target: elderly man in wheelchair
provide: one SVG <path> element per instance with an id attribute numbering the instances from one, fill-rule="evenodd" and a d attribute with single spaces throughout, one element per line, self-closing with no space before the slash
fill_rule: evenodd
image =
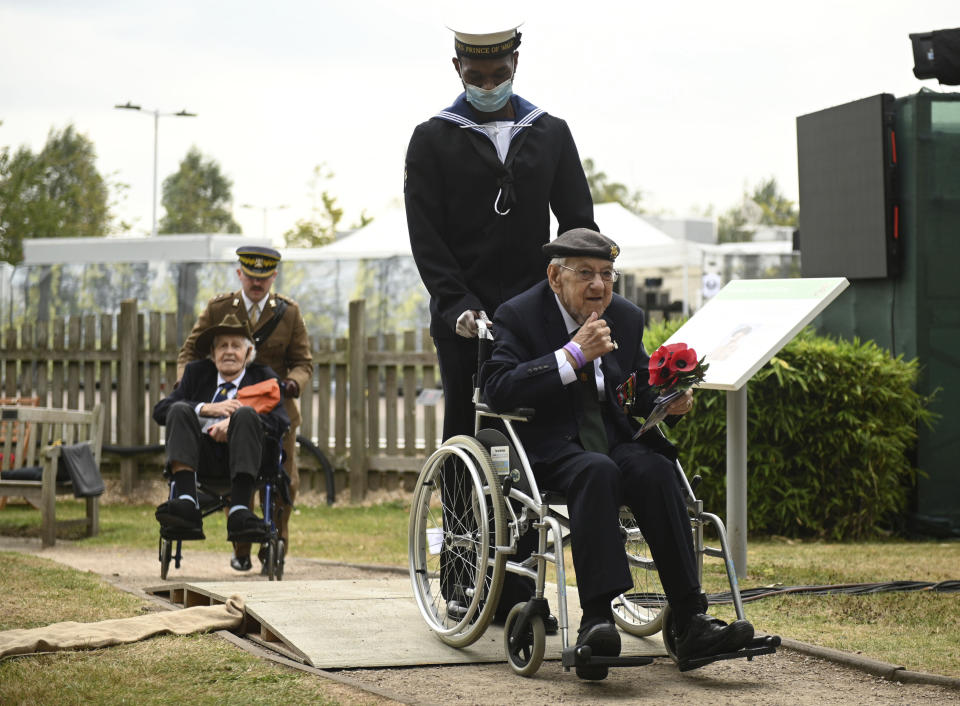
<path id="1" fill-rule="evenodd" d="M 203 539 L 201 504 L 198 499 L 198 471 L 204 477 L 229 479 L 227 539 L 233 542 L 264 542 L 268 535 L 269 523 L 258 517 L 251 508 L 253 494 L 261 468 L 265 465 L 279 468 L 280 459 L 264 459 L 267 449 L 279 449 L 278 443 L 268 443 L 270 439 L 279 440 L 290 424 L 282 404 L 277 375 L 269 367 L 254 363 L 255 348 L 246 325 L 229 313 L 220 324 L 211 327 L 201 334 L 196 343 L 197 351 L 210 357 L 187 364 L 179 387 L 156 405 L 152 415 L 157 423 L 166 426 L 167 469 L 172 479 L 170 499 L 157 507 L 156 516 L 164 539 Z"/>
<path id="2" fill-rule="evenodd" d="M 495 315 L 493 353 L 483 367 L 483 394 L 488 406 L 499 413 L 523 407 L 536 409 L 532 418 L 517 425 L 517 432 L 540 489 L 564 494 L 568 506 L 573 558 L 582 613 L 576 645 L 589 647 L 593 656 L 617 657 L 622 643 L 613 619 L 611 601 L 633 588 L 618 517 L 621 506 L 629 507 L 652 553 L 673 618 L 673 641 L 679 662 L 737 651 L 751 643 L 755 629 L 743 618 L 727 624 L 706 614 L 706 596 L 702 593 L 685 496 L 677 476 L 675 448 L 661 435 L 649 433 L 634 441 L 637 424 L 618 404 L 616 388 L 636 372 L 637 408 L 651 410 L 655 394 L 645 386 L 648 356 L 643 347 L 644 313 L 611 290 L 618 273 L 612 267 L 619 250 L 611 239 L 585 228 L 566 232 L 542 249 L 550 259 L 546 280 L 500 306 Z M 689 390 L 669 406 L 667 424 L 675 424 L 694 404 Z M 607 677 L 607 665 L 577 665 L 577 675 L 587 680 Z"/>

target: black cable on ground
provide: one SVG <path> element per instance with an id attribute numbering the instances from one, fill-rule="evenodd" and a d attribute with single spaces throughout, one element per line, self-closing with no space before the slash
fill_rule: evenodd
<path id="1" fill-rule="evenodd" d="M 828 585 L 790 586 L 773 586 L 742 589 L 740 593 L 743 603 L 778 595 L 787 594 L 830 595 L 840 594 L 857 595 L 891 592 L 927 591 L 941 593 L 953 593 L 960 592 L 960 580 L 950 580 L 938 582 L 899 581 L 872 583 L 859 583 Z M 733 602 L 730 591 L 707 595 L 710 604 L 729 604 Z"/>

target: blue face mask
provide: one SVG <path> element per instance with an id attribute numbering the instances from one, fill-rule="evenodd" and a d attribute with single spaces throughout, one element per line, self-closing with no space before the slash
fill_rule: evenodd
<path id="1" fill-rule="evenodd" d="M 476 110 L 486 113 L 496 112 L 505 106 L 512 94 L 512 78 L 506 80 L 492 89 L 485 89 L 463 82 L 467 99 Z"/>

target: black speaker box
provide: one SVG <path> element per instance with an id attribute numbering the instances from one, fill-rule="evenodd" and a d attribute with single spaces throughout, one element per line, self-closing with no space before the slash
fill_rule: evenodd
<path id="1" fill-rule="evenodd" d="M 801 269 L 803 277 L 845 276 L 849 279 L 887 278 L 898 275 L 901 259 L 899 209 L 895 201 L 896 147 L 894 128 L 895 100 L 891 94 L 881 94 L 806 115 L 797 118 Z"/>

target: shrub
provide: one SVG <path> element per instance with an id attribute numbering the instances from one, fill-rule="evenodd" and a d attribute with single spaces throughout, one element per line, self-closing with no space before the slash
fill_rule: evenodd
<path id="1" fill-rule="evenodd" d="M 872 342 L 849 341 L 820 337 L 807 328 L 787 345 L 748 382 L 748 524 L 750 532 L 790 536 L 853 539 L 875 536 L 895 528 L 904 518 L 917 473 L 908 455 L 916 442 L 918 423 L 932 424 L 933 414 L 927 409 L 930 399 L 915 392 L 919 363 L 892 356 Z M 726 445 L 726 392 L 699 389 L 694 413 L 667 433 L 681 451 L 681 460 L 689 477 L 699 473 L 704 481 L 698 491 L 706 508 L 722 512 L 725 507 Z M 667 339 L 683 322 L 654 323 L 643 340 L 650 351 Z"/>

